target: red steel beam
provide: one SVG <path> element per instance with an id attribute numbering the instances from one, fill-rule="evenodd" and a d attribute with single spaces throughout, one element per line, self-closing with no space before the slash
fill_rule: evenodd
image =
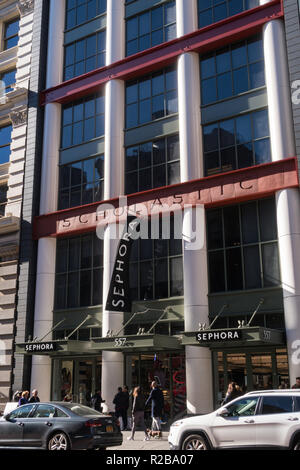
<path id="1" fill-rule="evenodd" d="M 40 96 L 42 105 L 54 102 L 64 103 L 88 94 L 95 93 L 108 81 L 114 79 L 126 80 L 146 74 L 174 63 L 179 55 L 185 52 L 205 52 L 216 49 L 225 45 L 245 38 L 260 31 L 263 25 L 272 19 L 280 18 L 284 15 L 281 0 L 274 0 L 268 3 L 225 19 L 212 25 L 207 26 L 184 36 L 133 55 L 122 60 L 67 81 L 57 86 L 43 91 Z"/>
<path id="2" fill-rule="evenodd" d="M 269 196 L 282 189 L 295 187 L 299 187 L 297 157 L 282 160 L 211 176 L 195 180 L 133 194 L 127 196 L 128 207 L 143 203 L 148 209 L 154 204 L 164 203 L 170 206 L 174 203 L 193 204 L 201 203 L 207 208 L 216 207 L 248 201 Z M 109 204 L 116 208 L 119 208 L 119 197 L 106 201 L 101 201 L 86 205 L 63 210 L 36 217 L 33 224 L 33 238 L 70 236 L 95 231 L 98 221 L 96 216 L 99 205 L 104 204 Z"/>

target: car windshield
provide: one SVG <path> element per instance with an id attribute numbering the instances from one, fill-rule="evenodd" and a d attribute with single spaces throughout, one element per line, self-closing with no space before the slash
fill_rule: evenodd
<path id="1" fill-rule="evenodd" d="M 101 416 L 102 414 L 99 412 L 93 409 L 83 405 L 71 403 L 67 403 L 63 405 L 63 406 L 70 410 L 77 415 L 82 416 L 93 416 L 97 415 Z"/>

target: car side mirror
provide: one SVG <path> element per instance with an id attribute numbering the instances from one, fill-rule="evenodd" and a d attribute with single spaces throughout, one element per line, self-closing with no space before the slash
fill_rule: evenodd
<path id="1" fill-rule="evenodd" d="M 5 416 L 4 414 L 4 418 L 6 421 L 10 421 L 10 414 L 6 414 Z"/>
<path id="2" fill-rule="evenodd" d="M 217 416 L 226 417 L 230 416 L 229 415 L 229 412 L 227 408 L 221 408 L 219 412 L 218 410 Z"/>

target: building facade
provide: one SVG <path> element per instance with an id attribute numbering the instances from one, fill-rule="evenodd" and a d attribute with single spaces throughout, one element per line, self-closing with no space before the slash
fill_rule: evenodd
<path id="1" fill-rule="evenodd" d="M 107 411 L 113 410 L 112 400 L 118 386 L 125 383 L 131 388 L 139 383 L 147 391 L 154 377 L 164 390 L 167 415 L 171 418 L 185 412 L 202 413 L 210 411 L 220 403 L 230 381 L 235 380 L 245 391 L 293 384 L 300 371 L 298 356 L 300 338 L 298 250 L 300 229 L 299 180 L 297 161 L 297 105 L 292 103 L 292 78 L 297 81 L 297 35 L 299 31 L 299 12 L 297 2 L 246 0 L 241 1 L 163 0 L 51 0 L 49 10 L 48 45 L 45 89 L 41 95 L 44 119 L 39 217 L 35 217 L 33 235 L 38 244 L 33 332 L 17 341 L 17 350 L 23 361 L 31 359 L 31 386 L 38 388 L 42 399 L 63 399 L 66 394 L 72 394 L 74 400 L 89 404 L 92 393 L 101 388 Z M 159 233 L 166 217 L 174 222 L 167 237 L 136 239 L 133 244 L 129 263 L 132 306 L 131 312 L 107 310 L 106 303 L 120 240 L 113 236 L 118 222 L 102 223 L 110 206 L 119 215 L 129 207 L 163 212 L 158 220 Z M 201 232 L 201 244 L 191 247 L 193 237 Z M 183 240 L 176 237 L 179 220 Z M 115 292 L 122 297 L 124 292 L 121 285 Z"/>

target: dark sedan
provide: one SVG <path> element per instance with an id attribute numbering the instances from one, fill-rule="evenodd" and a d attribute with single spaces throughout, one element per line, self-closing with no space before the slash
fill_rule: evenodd
<path id="1" fill-rule="evenodd" d="M 122 444 L 123 438 L 118 421 L 112 416 L 103 414 L 88 407 L 75 403 L 55 402 L 47 403 L 29 404 L 21 406 L 0 419 L 0 448 L 40 448 L 50 450 L 63 450 L 104 449 L 110 446 L 117 446 Z"/>

